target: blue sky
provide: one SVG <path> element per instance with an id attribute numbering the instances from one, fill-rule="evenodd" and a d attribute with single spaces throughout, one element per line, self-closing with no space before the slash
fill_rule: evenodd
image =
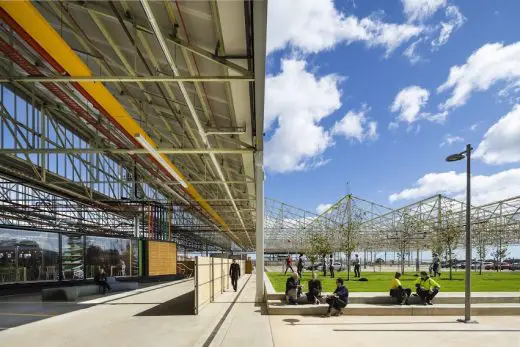
<path id="1" fill-rule="evenodd" d="M 299 1 L 296 7 L 292 1 L 279 0 L 269 2 L 266 98 L 266 195 L 313 212 L 321 205 L 333 203 L 347 193 L 347 181 L 354 195 L 392 207 L 401 206 L 438 193 L 460 198 L 464 195 L 465 163 L 445 163 L 445 155 L 461 151 L 468 142 L 476 149 L 473 170 L 474 202 L 480 204 L 520 194 L 520 108 L 516 108 L 520 90 L 520 35 L 515 14 L 520 13 L 520 2 L 512 0 L 497 1 L 447 0 Z"/>

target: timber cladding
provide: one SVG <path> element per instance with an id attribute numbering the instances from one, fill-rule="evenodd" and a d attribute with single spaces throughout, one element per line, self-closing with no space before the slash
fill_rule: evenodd
<path id="1" fill-rule="evenodd" d="M 175 243 L 168 242 L 148 241 L 148 272 L 149 276 L 166 275 L 171 275 L 176 274 L 176 263 L 177 251 Z"/>

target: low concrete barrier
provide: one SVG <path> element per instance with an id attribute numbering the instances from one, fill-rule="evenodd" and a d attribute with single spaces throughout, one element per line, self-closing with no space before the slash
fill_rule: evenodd
<path id="1" fill-rule="evenodd" d="M 101 287 L 96 284 L 84 284 L 82 285 L 68 286 L 43 289 L 41 293 L 42 297 L 42 301 L 76 301 L 80 297 L 99 294 L 102 293 Z M 111 288 L 111 292 L 116 292 L 130 290 L 134 290 L 138 288 L 138 282 L 122 282 L 118 281 L 113 277 L 108 277 L 107 282 Z"/>
<path id="2" fill-rule="evenodd" d="M 464 316 L 464 304 L 453 305 L 445 304 L 430 306 L 416 306 L 412 305 L 408 306 L 390 305 L 350 304 L 343 310 L 343 314 L 355 316 Z M 327 312 L 327 305 L 293 305 L 279 304 L 268 302 L 268 314 L 273 315 L 321 315 Z M 520 315 L 520 304 L 474 304 L 472 307 L 472 315 L 479 316 L 499 316 Z"/>

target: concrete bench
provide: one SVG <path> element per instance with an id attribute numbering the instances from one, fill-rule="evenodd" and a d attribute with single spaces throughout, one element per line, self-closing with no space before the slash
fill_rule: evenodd
<path id="1" fill-rule="evenodd" d="M 103 292 L 100 286 L 96 284 L 84 284 L 74 286 L 50 288 L 43 289 L 41 293 L 42 295 L 42 301 L 76 301 L 80 297 L 99 294 Z M 124 282 L 118 281 L 113 277 L 108 277 L 107 282 L 110 286 L 113 292 L 132 290 L 138 289 L 138 282 Z"/>
<path id="2" fill-rule="evenodd" d="M 506 292 L 502 293 L 498 292 L 494 292 L 490 293 L 486 292 L 477 292 L 472 294 L 472 304 L 510 303 L 520 303 L 520 292 Z M 389 305 L 393 305 L 397 303 L 396 299 L 389 296 L 389 294 L 377 292 L 351 292 L 349 298 L 349 304 L 356 304 Z M 440 292 L 433 300 L 433 304 L 464 304 L 464 292 Z M 267 294 L 267 300 L 274 300 L 285 301 L 285 293 L 280 293 L 271 292 Z M 409 303 L 413 305 L 421 305 L 420 297 L 412 295 L 409 300 Z M 321 293 L 324 297 L 332 293 Z"/>
<path id="3" fill-rule="evenodd" d="M 350 304 L 342 310 L 344 315 L 355 316 L 463 316 L 465 308 L 463 304 L 443 304 L 431 306 L 417 306 L 413 305 L 409 306 L 390 305 L 354 304 Z M 317 305 L 291 305 L 281 304 L 280 301 L 272 302 L 268 302 L 268 315 L 281 315 L 318 316 L 326 313 L 328 306 L 323 304 Z M 472 315 L 481 316 L 499 316 L 520 315 L 520 304 L 509 303 L 511 304 L 476 304 L 472 305 Z"/>

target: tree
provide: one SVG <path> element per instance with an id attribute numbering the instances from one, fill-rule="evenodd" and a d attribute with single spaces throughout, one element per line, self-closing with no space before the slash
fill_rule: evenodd
<path id="1" fill-rule="evenodd" d="M 404 276 L 405 270 L 405 260 L 407 255 L 410 251 L 411 243 L 418 240 L 424 240 L 425 236 L 425 232 L 422 232 L 423 224 L 421 220 L 405 209 L 402 215 L 401 222 L 399 225 L 394 227 L 395 236 L 391 238 L 397 241 L 398 253 L 397 251 L 401 266 L 401 272 Z"/>
<path id="2" fill-rule="evenodd" d="M 478 258 L 480 260 L 479 273 L 482 276 L 482 271 L 483 263 L 486 257 L 487 253 L 487 247 L 486 249 L 487 241 L 487 222 L 480 222 L 482 223 L 477 223 L 473 225 L 472 229 L 472 233 L 474 238 L 474 243 L 476 246 L 476 250 Z"/>
<path id="3" fill-rule="evenodd" d="M 448 258 L 449 274 L 449 279 L 452 280 L 452 260 L 454 252 L 459 242 L 463 232 L 463 226 L 461 223 L 461 214 L 454 212 L 451 208 L 446 208 L 441 210 L 440 221 L 440 226 L 438 226 L 437 235 L 440 241 L 446 248 Z"/>
<path id="4" fill-rule="evenodd" d="M 492 228 L 492 232 L 489 234 L 492 240 L 493 250 L 491 254 L 493 258 L 496 265 L 495 267 L 497 272 L 502 270 L 501 265 L 503 259 L 507 256 L 508 252 L 507 248 L 508 244 L 506 240 L 503 239 L 503 229 L 499 226 L 495 226 L 497 227 Z"/>
<path id="5" fill-rule="evenodd" d="M 347 219 L 345 224 L 341 226 L 341 236 L 340 240 L 341 244 L 341 249 L 345 252 L 347 259 L 347 281 L 351 280 L 350 279 L 350 262 L 352 254 L 358 244 L 358 238 L 362 219 L 360 214 L 352 211 L 351 205 L 347 205 Z"/>
<path id="6" fill-rule="evenodd" d="M 331 253 L 332 249 L 330 242 L 326 235 L 319 233 L 314 233 L 309 236 L 309 246 L 306 253 L 308 258 L 311 262 L 312 266 L 312 271 L 314 274 L 314 266 L 319 257 L 325 254 Z"/>

